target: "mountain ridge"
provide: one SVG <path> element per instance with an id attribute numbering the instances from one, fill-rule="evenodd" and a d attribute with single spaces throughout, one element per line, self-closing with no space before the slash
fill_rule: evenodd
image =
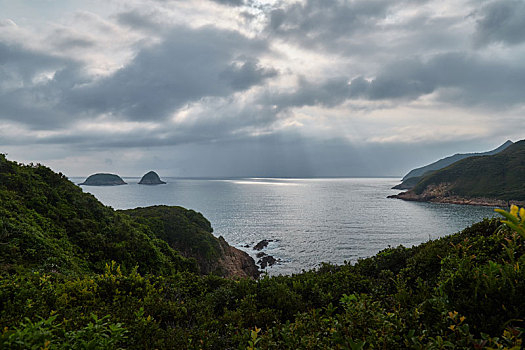
<path id="1" fill-rule="evenodd" d="M 463 153 L 459 153 L 446 157 L 422 167 L 416 168 L 408 172 L 402 179 L 402 183 L 393 187 L 393 189 L 398 189 L 405 190 L 410 189 L 415 186 L 422 177 L 429 174 L 431 172 L 442 169 L 460 160 L 472 157 L 497 154 L 506 149 L 514 143 L 508 139 L 507 141 L 495 149 L 485 152 Z"/>
<path id="2" fill-rule="evenodd" d="M 391 197 L 408 200 L 463 204 L 470 204 L 494 206 L 507 206 L 512 203 L 517 204 L 525 204 L 525 188 L 522 183 L 525 176 L 525 140 L 517 142 L 498 153 L 491 155 L 469 157 L 456 162 L 444 168 L 431 173 L 425 176 L 410 190 Z"/>

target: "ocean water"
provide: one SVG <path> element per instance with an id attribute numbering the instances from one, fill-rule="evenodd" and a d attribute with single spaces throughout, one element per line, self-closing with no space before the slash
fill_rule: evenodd
<path id="1" fill-rule="evenodd" d="M 426 241 L 457 232 L 482 218 L 495 216 L 493 208 L 444 204 L 411 202 L 385 198 L 400 191 L 390 189 L 400 181 L 396 178 L 286 179 L 272 178 L 218 179 L 190 179 L 164 178 L 166 185 L 150 186 L 138 185 L 139 178 L 124 178 L 128 185 L 109 187 L 82 186 L 83 190 L 93 194 L 103 203 L 117 209 L 124 209 L 161 204 L 182 206 L 200 212 L 211 222 L 216 236 L 223 236 L 230 244 L 243 250 L 255 257 L 254 245 L 263 239 L 273 240 L 264 251 L 281 261 L 266 271 L 271 275 L 296 273 L 319 266 L 320 262 L 342 263 L 346 261 L 355 262 L 359 258 L 370 256 L 389 246 L 403 245 L 409 247 Z M 76 183 L 83 182 L 83 178 L 71 178 Z"/>

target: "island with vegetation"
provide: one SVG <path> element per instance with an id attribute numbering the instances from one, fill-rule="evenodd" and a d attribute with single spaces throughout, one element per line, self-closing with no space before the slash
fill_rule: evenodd
<path id="1" fill-rule="evenodd" d="M 407 200 L 445 203 L 466 204 L 507 207 L 511 204 L 525 205 L 525 187 L 522 182 L 525 177 L 525 140 L 515 143 L 503 151 L 492 155 L 470 157 L 459 161 L 447 167 L 425 176 L 410 190 L 390 197 Z"/>
<path id="2" fill-rule="evenodd" d="M 397 185 L 393 187 L 393 189 L 408 190 L 413 188 L 423 177 L 432 173 L 436 171 L 444 168 L 460 160 L 468 158 L 477 156 L 492 155 L 499 153 L 508 148 L 508 147 L 514 143 L 508 139 L 504 144 L 493 150 L 487 152 L 479 153 L 466 153 L 460 154 L 460 153 L 441 159 L 435 162 L 419 168 L 413 169 L 402 178 L 402 183 Z"/>
<path id="3" fill-rule="evenodd" d="M 84 182 L 78 185 L 95 186 L 110 186 L 123 185 L 127 184 L 121 177 L 115 174 L 103 173 L 98 173 L 89 176 Z"/>
<path id="4" fill-rule="evenodd" d="M 153 171 L 150 171 L 143 176 L 139 182 L 139 184 L 150 185 L 166 184 L 166 182 L 162 181 L 157 173 Z"/>
<path id="5" fill-rule="evenodd" d="M 460 232 L 410 248 L 390 246 L 372 257 L 339 266 L 324 264 L 317 269 L 287 276 L 240 278 L 218 263 L 228 252 L 222 240 L 212 239 L 210 223 L 200 214 L 183 208 L 162 206 L 116 211 L 103 205 L 93 196 L 84 192 L 65 177 L 41 165 L 23 165 L 10 161 L 0 155 L 0 349 L 399 349 L 518 349 L 523 345 L 525 310 L 525 209 L 502 212 L 506 220 L 486 219 Z M 506 192 L 506 183 L 500 183 L 501 192 Z"/>

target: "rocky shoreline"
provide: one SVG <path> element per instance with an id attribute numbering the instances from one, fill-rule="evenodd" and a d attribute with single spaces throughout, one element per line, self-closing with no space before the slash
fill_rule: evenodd
<path id="1" fill-rule="evenodd" d="M 468 198 L 459 196 L 449 193 L 448 189 L 450 184 L 444 183 L 437 185 L 431 185 L 420 194 L 410 191 L 403 192 L 396 195 L 387 196 L 390 198 L 400 199 L 408 201 L 428 202 L 437 203 L 484 206 L 506 208 L 513 204 L 520 206 L 524 206 L 525 202 L 521 201 L 509 200 L 510 201 L 490 198 Z"/>

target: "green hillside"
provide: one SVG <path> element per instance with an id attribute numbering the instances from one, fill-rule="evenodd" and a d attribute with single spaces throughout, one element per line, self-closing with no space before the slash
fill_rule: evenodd
<path id="1" fill-rule="evenodd" d="M 212 235 L 213 230 L 210 222 L 199 213 L 179 207 L 165 206 L 155 206 L 119 211 L 133 217 L 136 221 L 146 225 L 160 238 L 165 241 L 174 249 L 186 257 L 191 257 L 196 259 L 201 272 L 206 274 L 213 273 L 220 275 L 227 275 L 221 263 L 224 259 L 228 259 L 228 251 L 234 250 L 221 238 L 218 239 Z M 240 264 L 239 268 L 241 276 L 247 275 L 254 277 L 258 276 L 258 272 L 253 262 L 250 263 L 251 258 L 243 253 L 245 264 Z"/>
<path id="2" fill-rule="evenodd" d="M 523 179 L 525 179 L 525 141 L 519 141 L 498 154 L 486 156 L 471 157 L 457 162 L 445 168 L 426 176 L 414 187 L 412 191 L 417 194 L 421 194 L 431 185 L 447 184 L 448 195 L 454 195 L 469 198 L 488 198 L 506 200 L 525 201 L 525 188 Z"/>
<path id="3" fill-rule="evenodd" d="M 317 269 L 290 276 L 232 279 L 197 273 L 194 261 L 184 258 L 171 247 L 184 242 L 183 249 L 212 257 L 216 247 L 210 239 L 210 223 L 199 214 L 182 208 L 161 206 L 116 212 L 45 166 L 22 165 L 8 161 L 2 155 L 0 166 L 0 349 L 364 349 L 520 349 L 523 343 L 525 328 L 525 211 L 514 208 L 509 216 L 519 234 L 496 220 L 485 220 L 458 233 L 411 248 L 390 247 L 369 258 L 339 266 L 324 264 Z"/>
<path id="4" fill-rule="evenodd" d="M 472 153 L 456 154 L 439 160 L 435 162 L 422 167 L 418 168 L 412 170 L 403 177 L 402 183 L 393 187 L 393 189 L 410 189 L 414 187 L 423 177 L 431 174 L 436 171 L 444 168 L 454 163 L 467 158 L 479 156 L 492 155 L 499 153 L 506 149 L 514 143 L 508 139 L 504 144 L 493 150 L 487 152 L 477 153 Z"/>
<path id="5" fill-rule="evenodd" d="M 504 144 L 493 150 L 485 152 L 479 153 L 459 153 L 439 160 L 435 162 L 422 167 L 418 168 L 412 170 L 403 177 L 402 181 L 406 180 L 413 177 L 421 177 L 430 173 L 436 170 L 442 169 L 456 162 L 466 158 L 479 156 L 492 155 L 499 153 L 506 149 L 514 143 L 508 139 Z"/>
<path id="6" fill-rule="evenodd" d="M 57 174 L 43 165 L 23 165 L 7 160 L 4 155 L 0 155 L 0 269 L 6 271 L 21 267 L 44 272 L 56 272 L 73 274 L 103 271 L 106 264 L 115 261 L 124 269 L 129 271 L 137 265 L 141 273 L 171 274 L 177 271 L 199 271 L 196 259 L 203 251 L 207 262 L 219 257 L 219 240 L 212 235 L 210 223 L 200 214 L 180 207 L 172 209 L 164 208 L 171 213 L 170 228 L 177 233 L 177 237 L 166 236 L 164 228 L 160 229 L 155 222 L 134 218 L 103 205 L 92 195 L 85 193 L 61 174 Z M 185 252 L 185 259 L 174 246 Z M 145 214 L 155 209 L 142 209 Z M 129 211 L 137 217 L 136 211 Z"/>

